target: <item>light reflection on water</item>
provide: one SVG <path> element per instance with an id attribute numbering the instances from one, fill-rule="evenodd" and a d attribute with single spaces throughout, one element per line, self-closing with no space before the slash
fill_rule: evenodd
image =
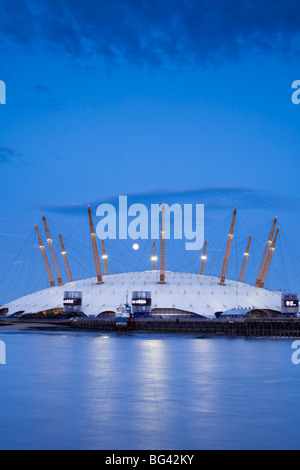
<path id="1" fill-rule="evenodd" d="M 299 448 L 298 432 L 300 415 L 299 395 L 300 367 L 291 363 L 291 340 L 256 340 L 217 338 L 197 338 L 192 335 L 71 333 L 37 332 L 15 333 L 0 331 L 0 339 L 6 342 L 7 364 L 0 366 L 0 449 L 174 449 Z"/>

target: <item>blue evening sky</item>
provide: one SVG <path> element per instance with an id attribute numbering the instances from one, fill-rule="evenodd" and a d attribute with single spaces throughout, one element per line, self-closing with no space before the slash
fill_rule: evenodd
<path id="1" fill-rule="evenodd" d="M 38 288 L 47 287 L 41 258 L 32 232 L 36 223 L 42 228 L 41 217 L 43 213 L 64 229 L 68 241 L 82 215 L 88 225 L 86 206 L 91 203 L 94 215 L 98 202 L 116 202 L 119 194 L 128 195 L 132 201 L 144 203 L 179 202 L 204 203 L 208 233 L 228 216 L 229 221 L 235 206 L 251 232 L 262 226 L 264 231 L 257 230 L 258 244 L 252 276 L 247 281 L 253 283 L 273 217 L 277 216 L 283 236 L 273 260 L 277 275 L 270 275 L 268 287 L 274 289 L 283 287 L 279 281 L 284 272 L 293 272 L 283 288 L 299 291 L 299 280 L 297 250 L 300 236 L 299 203 L 300 107 L 292 103 L 292 81 L 300 79 L 299 60 L 300 5 L 293 1 L 259 1 L 233 0 L 210 2 L 203 0 L 99 0 L 43 0 L 2 0 L 0 24 L 0 79 L 5 81 L 7 90 L 6 105 L 0 105 L 0 172 L 1 176 L 0 253 L 0 298 L 7 293 L 6 280 L 15 285 L 12 297 L 34 289 L 27 279 L 40 269 L 41 282 L 36 279 Z M 223 247 L 213 274 L 220 274 L 229 223 L 221 233 Z M 37 252 L 37 264 L 30 264 L 30 250 Z M 192 263 L 196 272 L 201 253 L 196 253 Z M 250 233 L 241 228 L 242 243 Z M 83 244 L 89 246 L 88 230 Z M 21 267 L 27 283 L 19 274 Z M 110 258 L 115 255 L 111 244 Z M 168 268 L 176 268 L 170 261 Z"/>

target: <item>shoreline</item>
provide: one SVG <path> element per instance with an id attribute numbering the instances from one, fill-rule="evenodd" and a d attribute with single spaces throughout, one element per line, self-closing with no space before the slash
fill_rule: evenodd
<path id="1" fill-rule="evenodd" d="M 148 333 L 152 332 L 161 333 L 179 333 L 203 334 L 212 337 L 218 337 L 222 336 L 233 337 L 298 338 L 300 337 L 300 318 L 270 318 L 260 319 L 256 318 L 240 320 L 210 320 L 186 321 L 182 320 L 178 321 L 162 320 L 137 320 L 130 324 L 117 324 L 113 321 L 107 320 L 80 318 L 75 321 L 71 321 L 67 319 L 51 320 L 40 320 L 0 319 L 0 332 L 19 331 L 69 331 L 104 332 L 129 333 L 137 332 Z"/>
<path id="2" fill-rule="evenodd" d="M 33 330 L 47 330 L 45 329 L 51 330 L 62 331 L 66 330 L 73 329 L 68 321 L 42 321 L 44 320 L 38 321 L 7 321 L 3 320 L 5 321 L 0 321 L 0 334 L 2 330 L 3 331 L 22 330 L 20 331 Z"/>

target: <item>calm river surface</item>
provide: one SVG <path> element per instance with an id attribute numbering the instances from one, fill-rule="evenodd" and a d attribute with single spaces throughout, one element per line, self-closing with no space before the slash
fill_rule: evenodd
<path id="1" fill-rule="evenodd" d="M 0 330 L 0 340 L 6 344 L 6 365 L 0 365 L 0 449 L 150 449 L 154 450 L 231 449 L 300 449 L 300 366 L 292 363 L 292 340 L 262 339 L 197 338 L 196 335 L 94 333 L 6 331 Z"/>

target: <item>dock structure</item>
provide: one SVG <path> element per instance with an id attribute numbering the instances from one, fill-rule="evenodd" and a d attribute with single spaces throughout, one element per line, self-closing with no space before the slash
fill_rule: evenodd
<path id="1" fill-rule="evenodd" d="M 289 338 L 300 337 L 300 318 L 250 318 L 242 320 L 211 320 L 185 319 L 169 320 L 148 318 L 135 320 L 125 328 L 123 324 L 121 330 L 132 331 L 176 333 L 197 333 L 213 335 L 220 335 L 252 337 L 276 337 Z M 118 331 L 120 329 L 113 319 L 106 320 L 100 319 L 79 318 L 72 323 L 72 327 L 87 330 L 103 330 Z"/>

